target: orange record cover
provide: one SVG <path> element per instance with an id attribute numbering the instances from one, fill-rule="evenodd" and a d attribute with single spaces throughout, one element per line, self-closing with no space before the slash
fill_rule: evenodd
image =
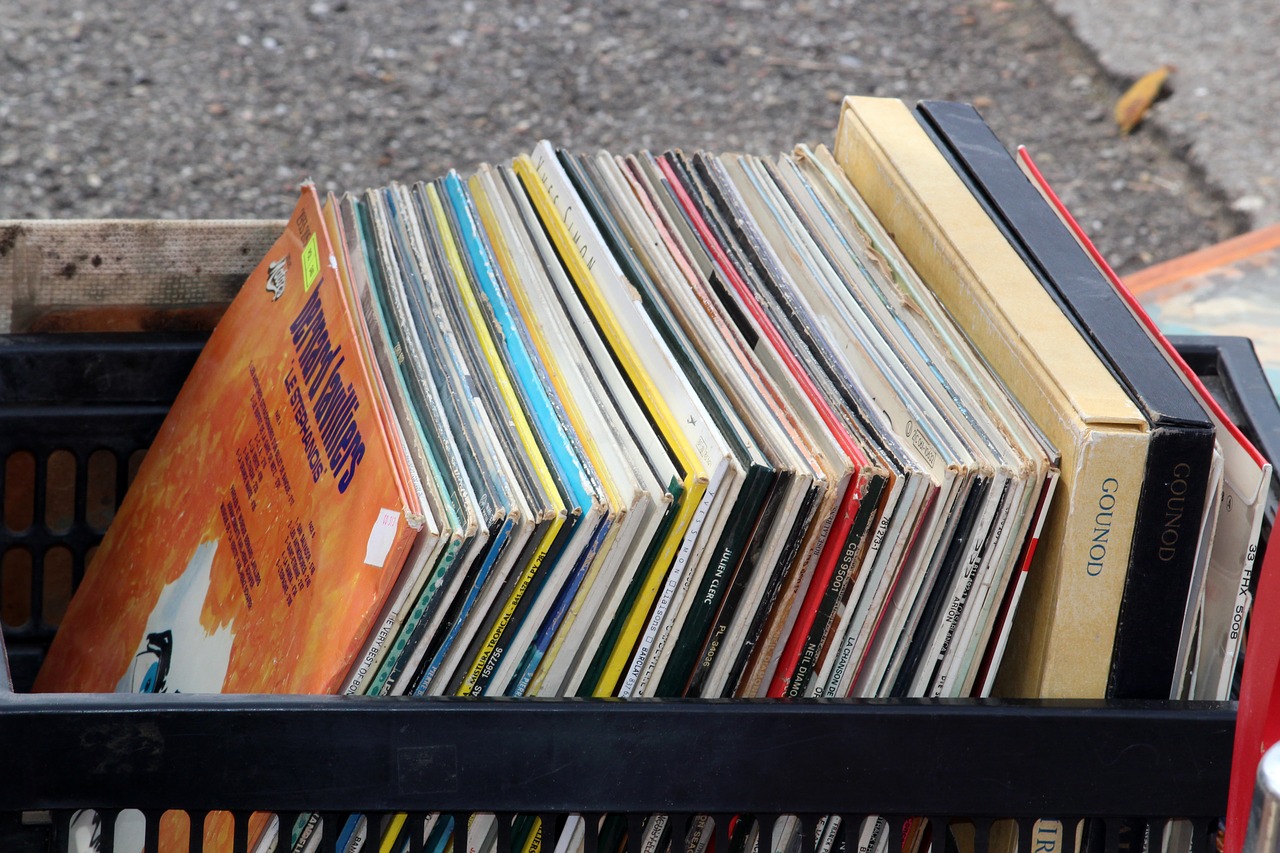
<path id="1" fill-rule="evenodd" d="M 36 691 L 137 692 L 332 693 L 338 690 L 374 624 L 422 521 L 413 494 L 402 481 L 339 277 L 339 269 L 314 187 L 306 186 L 286 230 L 250 276 L 212 334 L 148 453 L 65 616 L 35 684 Z"/>

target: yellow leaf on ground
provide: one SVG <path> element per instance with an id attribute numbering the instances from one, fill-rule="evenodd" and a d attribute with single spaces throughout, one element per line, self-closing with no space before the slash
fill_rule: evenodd
<path id="1" fill-rule="evenodd" d="M 1166 64 L 1140 77 L 1117 101 L 1114 110 L 1114 118 L 1122 134 L 1127 134 L 1139 124 L 1151 106 L 1160 95 L 1169 77 L 1176 70 L 1174 65 Z"/>

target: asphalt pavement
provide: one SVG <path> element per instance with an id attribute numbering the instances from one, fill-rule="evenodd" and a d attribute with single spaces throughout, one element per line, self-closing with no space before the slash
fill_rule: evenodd
<path id="1" fill-rule="evenodd" d="M 321 189 L 351 190 L 508 160 L 542 138 L 578 150 L 698 149 L 777 152 L 797 142 L 831 142 L 842 94 L 855 93 L 974 102 L 1008 145 L 1025 144 L 1115 265 L 1125 272 L 1207 245 L 1272 218 L 1278 209 L 1267 95 L 1277 90 L 1275 0 L 1231 0 L 1224 5 L 1166 0 L 1111 4 L 1101 0 L 912 0 L 890 3 L 741 1 L 682 4 L 624 0 L 577 4 L 533 2 L 412 4 L 387 0 L 123 0 L 95 5 L 59 0 L 0 0 L 0 217 L 279 218 L 291 210 L 298 181 L 312 177 Z M 1122 137 L 1111 120 L 1111 105 L 1135 76 L 1163 62 L 1178 64 L 1173 91 L 1134 133 Z M 1235 71 L 1258 74 L 1247 87 Z"/>
<path id="2" fill-rule="evenodd" d="M 1175 67 L 1168 94 L 1151 112 L 1151 127 L 1165 138 L 1168 149 L 1203 173 L 1205 179 L 1222 193 L 1230 209 L 1243 215 L 1252 226 L 1280 222 L 1280 127 L 1275 106 L 1280 94 L 1280 5 L 1273 0 L 1223 0 L 1216 2 L 1169 0 L 1118 3 L 1107 0 L 1049 0 L 1051 7 L 1064 18 L 1095 55 L 1101 67 L 1120 80 L 1130 80 L 1164 64 Z"/>

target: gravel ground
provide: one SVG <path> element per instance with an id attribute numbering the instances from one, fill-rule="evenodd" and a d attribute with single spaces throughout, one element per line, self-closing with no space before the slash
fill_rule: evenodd
<path id="1" fill-rule="evenodd" d="M 1110 121 L 1110 106 L 1129 81 L 1111 78 L 1041 0 L 906 0 L 894 3 L 711 1 L 677 6 L 642 0 L 573 4 L 533 2 L 408 4 L 374 0 L 219 0 L 215 2 L 126 0 L 88 5 L 62 0 L 0 0 L 0 218 L 95 217 L 226 218 L 285 217 L 293 205 L 297 182 L 311 176 L 322 189 L 356 190 L 394 180 L 411 181 L 510 157 L 544 137 L 574 149 L 703 148 L 771 153 L 798 141 L 830 142 L 843 93 L 958 99 L 975 103 L 1007 145 L 1025 144 L 1116 266 L 1126 272 L 1216 242 L 1245 228 L 1245 219 L 1150 126 L 1121 138 Z"/>

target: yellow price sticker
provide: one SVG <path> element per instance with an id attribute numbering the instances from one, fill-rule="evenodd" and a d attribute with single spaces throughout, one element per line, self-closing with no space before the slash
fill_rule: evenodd
<path id="1" fill-rule="evenodd" d="M 303 250 L 301 257 L 303 273 L 304 292 L 309 291 L 320 271 L 320 262 L 317 236 L 313 233 Z"/>

